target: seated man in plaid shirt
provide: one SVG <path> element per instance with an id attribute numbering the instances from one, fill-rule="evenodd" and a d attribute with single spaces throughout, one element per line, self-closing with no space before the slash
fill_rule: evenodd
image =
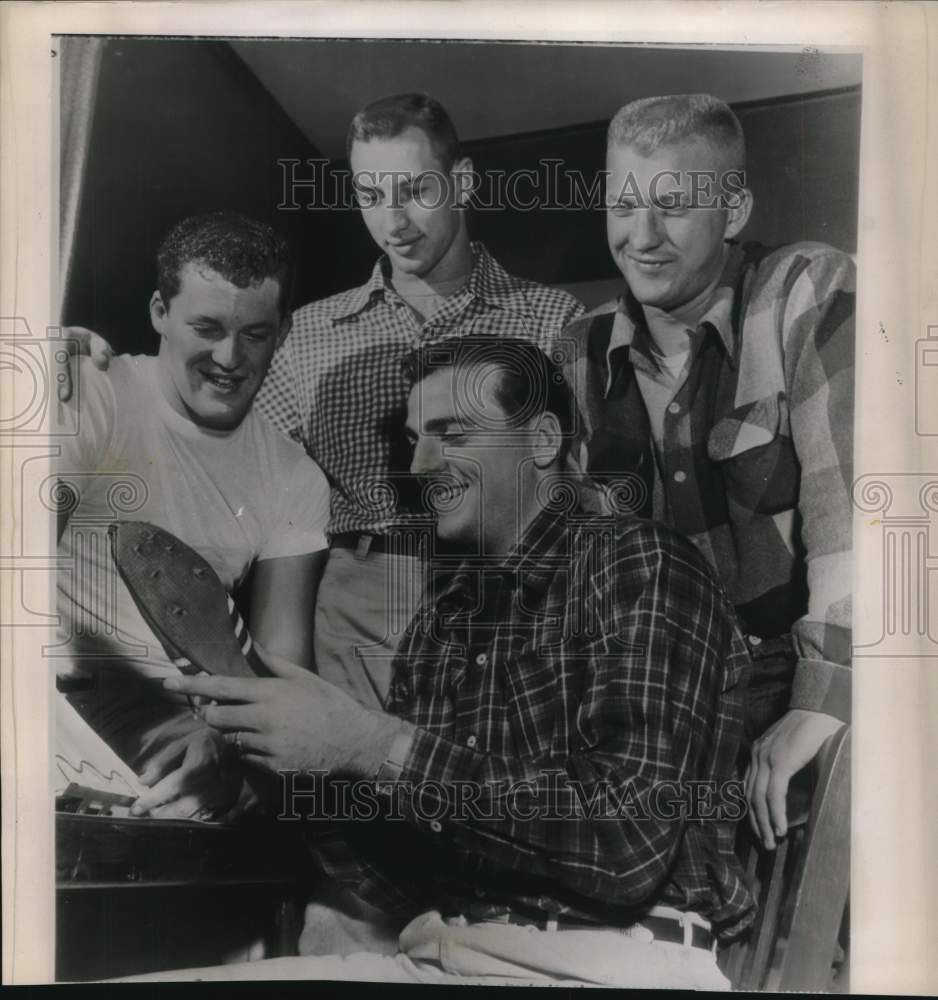
<path id="1" fill-rule="evenodd" d="M 346 896 L 320 908 L 309 956 L 225 968 L 218 978 L 311 978 L 438 982 L 557 983 L 718 988 L 729 986 L 716 965 L 716 941 L 733 937 L 752 921 L 754 904 L 733 851 L 734 823 L 743 814 L 743 783 L 734 779 L 749 655 L 721 586 L 698 549 L 672 530 L 645 520 L 583 512 L 566 465 L 574 412 L 570 391 L 556 365 L 530 341 L 460 338 L 425 348 L 412 358 L 407 427 L 414 446 L 412 470 L 427 480 L 437 513 L 436 536 L 465 553 L 436 568 L 431 596 L 411 623 L 395 657 L 387 711 L 370 710 L 319 677 L 270 656 L 274 679 L 183 678 L 165 686 L 218 700 L 203 713 L 240 750 L 246 763 L 285 774 L 284 816 L 292 816 L 302 794 L 296 771 L 317 771 L 318 818 L 336 819 L 327 829 L 311 823 L 314 855 Z M 183 970 L 172 978 L 214 977 L 203 970 Z"/>
<path id="2" fill-rule="evenodd" d="M 789 779 L 815 756 L 824 741 L 850 718 L 854 265 L 847 254 L 823 244 L 805 242 L 774 249 L 733 242 L 747 222 L 753 202 L 745 183 L 745 149 L 741 125 L 728 106 L 707 94 L 640 99 L 623 107 L 610 123 L 607 162 L 607 225 L 610 250 L 626 281 L 624 295 L 574 322 L 565 333 L 579 346 L 570 378 L 584 419 L 586 444 L 579 457 L 593 478 L 614 489 L 621 480 L 648 500 L 644 512 L 677 528 L 694 542 L 716 568 L 738 613 L 754 662 L 746 715 L 746 738 L 752 746 L 748 783 L 751 823 L 769 849 L 787 830 L 786 795 Z"/>

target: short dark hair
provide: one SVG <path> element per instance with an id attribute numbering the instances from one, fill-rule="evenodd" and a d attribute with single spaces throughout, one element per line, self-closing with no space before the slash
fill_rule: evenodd
<path id="1" fill-rule="evenodd" d="M 702 139 L 715 149 L 725 153 L 734 169 L 745 170 L 746 162 L 745 142 L 742 127 L 736 115 L 726 103 L 709 94 L 682 94 L 638 99 L 622 107 L 611 120 L 608 132 L 608 145 L 632 145 L 644 156 L 652 155 L 659 147 L 694 138 Z"/>
<path id="2" fill-rule="evenodd" d="M 352 143 L 394 138 L 410 127 L 416 127 L 426 134 L 445 171 L 450 170 L 460 156 L 459 141 L 455 128 L 446 110 L 441 103 L 425 93 L 411 92 L 381 98 L 370 103 L 355 114 L 349 128 L 347 138 L 347 155 L 351 158 Z"/>
<path id="3" fill-rule="evenodd" d="M 494 365 L 500 375 L 493 394 L 508 418 L 509 426 L 518 426 L 549 412 L 556 417 L 563 436 L 559 457 L 564 457 L 573 434 L 576 410 L 571 389 L 559 365 L 532 341 L 515 338 L 484 336 L 480 337 L 454 337 L 418 348 L 403 358 L 404 375 L 411 387 L 422 381 L 435 371 L 451 368 L 458 374 L 468 374 L 469 369 L 484 365 Z"/>
<path id="4" fill-rule="evenodd" d="M 278 300 L 281 316 L 286 316 L 292 295 L 293 263 L 288 244 L 273 228 L 245 215 L 234 212 L 216 212 L 186 218 L 176 223 L 163 240 L 157 251 L 157 287 L 167 310 L 172 298 L 179 294 L 181 270 L 190 263 L 212 270 L 239 288 L 262 283 L 267 277 L 276 280 L 279 286 Z"/>

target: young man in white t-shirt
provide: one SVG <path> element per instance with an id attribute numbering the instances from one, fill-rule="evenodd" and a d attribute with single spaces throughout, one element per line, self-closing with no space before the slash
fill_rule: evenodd
<path id="1" fill-rule="evenodd" d="M 158 251 L 158 287 L 150 302 L 151 320 L 161 339 L 158 357 L 119 356 L 104 373 L 82 362 L 80 390 L 65 417 L 75 434 L 65 437 L 58 472 L 61 495 L 71 498 L 59 523 L 59 554 L 71 568 L 58 574 L 58 608 L 64 660 L 58 673 L 71 673 L 69 700 L 107 743 L 137 771 L 150 791 L 137 802 L 136 810 L 162 816 L 220 815 L 231 809 L 242 790 L 242 774 L 236 758 L 184 701 L 166 699 L 161 680 L 178 672 L 143 618 L 113 566 L 106 534 L 108 524 L 117 519 L 145 520 L 168 530 L 201 554 L 231 592 L 244 583 L 250 571 L 249 618 L 253 635 L 265 648 L 312 668 L 312 613 L 326 551 L 330 488 L 321 470 L 304 452 L 251 407 L 275 352 L 289 332 L 290 257 L 286 244 L 269 227 L 237 214 L 218 213 L 183 220 L 172 229 Z"/>

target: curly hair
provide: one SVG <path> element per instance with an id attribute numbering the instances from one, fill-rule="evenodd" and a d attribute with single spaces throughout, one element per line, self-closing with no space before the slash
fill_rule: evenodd
<path id="1" fill-rule="evenodd" d="M 283 317 L 289 309 L 292 291 L 293 264 L 289 248 L 283 238 L 270 226 L 237 212 L 216 212 L 186 218 L 175 224 L 163 240 L 157 252 L 157 286 L 161 297 L 167 308 L 180 289 L 180 273 L 187 264 L 192 263 L 211 270 L 239 288 L 245 288 L 271 278 L 278 282 L 280 312 Z"/>

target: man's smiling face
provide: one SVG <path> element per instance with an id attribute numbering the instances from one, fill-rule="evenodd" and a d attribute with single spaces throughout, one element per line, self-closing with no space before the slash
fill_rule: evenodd
<path id="1" fill-rule="evenodd" d="M 283 319 L 280 312 L 280 288 L 276 279 L 269 278 L 241 289 L 211 269 L 190 261 L 179 272 L 179 292 L 167 303 L 155 292 L 150 304 L 152 324 L 161 337 L 159 360 L 162 392 L 172 408 L 198 425 L 217 430 L 231 430 L 241 423 L 263 381 L 275 351 L 289 330 L 289 318 Z"/>
<path id="2" fill-rule="evenodd" d="M 354 142 L 351 149 L 350 162 L 362 217 L 375 243 L 388 255 L 394 271 L 430 280 L 453 251 L 461 227 L 461 213 L 458 207 L 453 172 L 444 166 L 427 136 L 421 129 L 411 126 L 393 138 Z M 462 161 L 453 168 L 461 169 Z"/>
<path id="3" fill-rule="evenodd" d="M 662 146 L 646 156 L 631 145 L 610 144 L 607 156 L 607 229 L 610 251 L 638 303 L 672 313 L 691 303 L 718 279 L 722 268 L 724 240 L 737 234 L 746 220 L 745 212 L 730 212 L 720 201 L 726 177 L 733 164 L 703 139 L 689 139 Z"/>
<path id="4" fill-rule="evenodd" d="M 415 448 L 410 471 L 426 478 L 431 483 L 431 501 L 437 513 L 437 534 L 442 540 L 459 543 L 484 554 L 506 554 L 516 541 L 524 520 L 521 504 L 524 473 L 536 448 L 536 433 L 530 426 L 513 427 L 496 395 L 500 372 L 494 364 L 477 364 L 464 371 L 445 367 L 434 370 L 413 387 L 408 400 L 407 433 Z"/>

